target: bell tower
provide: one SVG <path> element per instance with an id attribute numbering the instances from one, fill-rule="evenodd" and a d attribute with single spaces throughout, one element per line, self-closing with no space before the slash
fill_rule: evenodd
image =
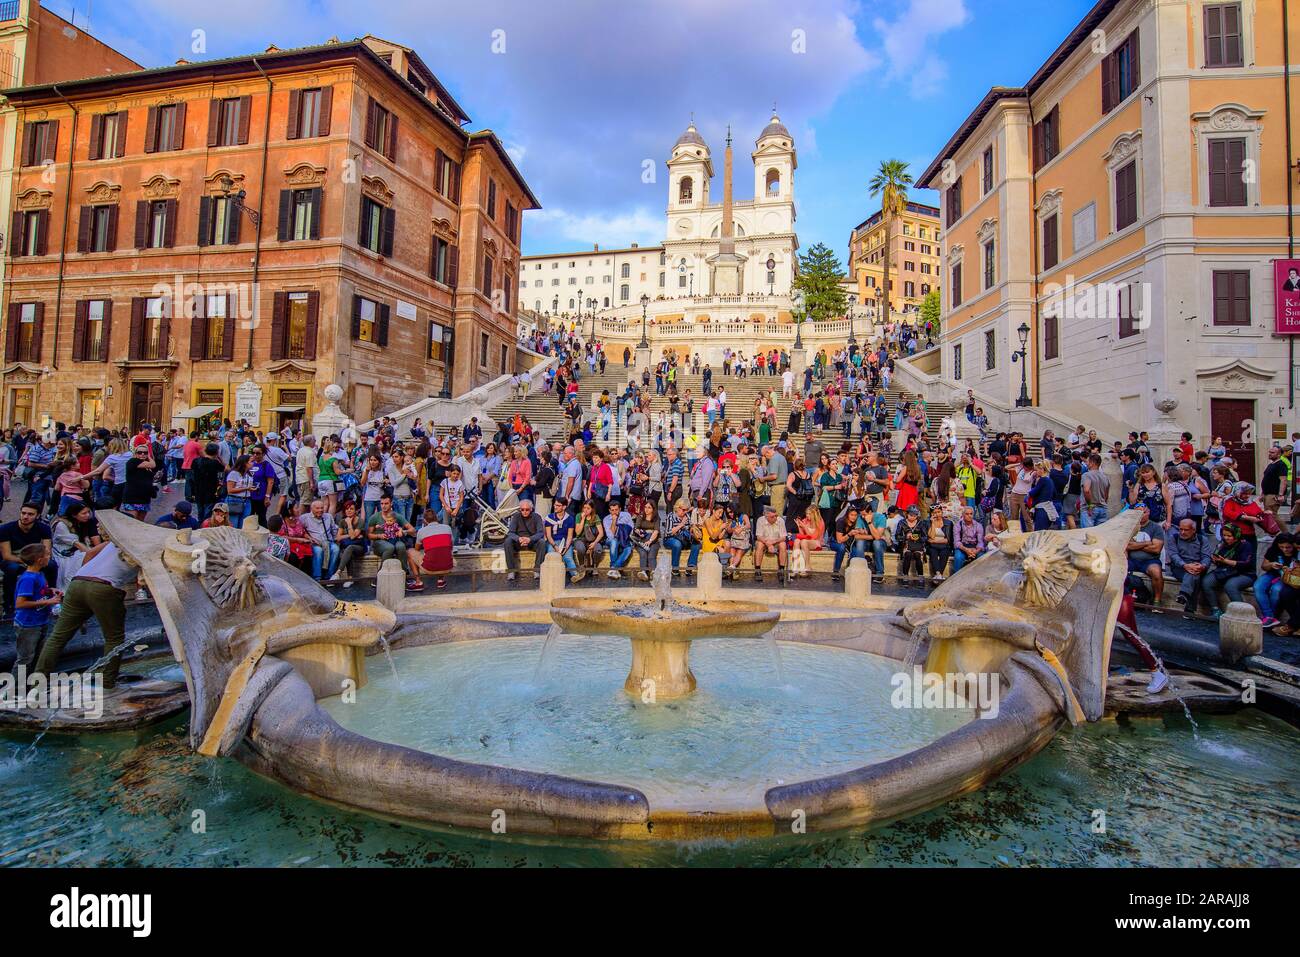
<path id="1" fill-rule="evenodd" d="M 669 169 L 668 198 L 667 208 L 670 213 L 681 211 L 702 209 L 709 203 L 709 184 L 713 174 L 710 150 L 692 122 L 673 146 L 671 158 L 666 162 Z"/>
<path id="2" fill-rule="evenodd" d="M 797 157 L 791 134 L 774 110 L 769 123 L 759 135 L 752 157 L 754 164 L 754 197 L 757 204 L 794 203 L 794 172 L 797 167 Z"/>

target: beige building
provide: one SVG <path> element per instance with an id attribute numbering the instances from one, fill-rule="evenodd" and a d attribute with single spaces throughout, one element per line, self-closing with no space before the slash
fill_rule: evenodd
<path id="1" fill-rule="evenodd" d="M 925 296 L 940 285 L 940 233 L 939 212 L 937 208 L 909 201 L 902 215 L 891 218 L 887 227 L 880 211 L 853 229 L 849 242 L 848 271 L 860 304 L 878 315 L 883 311 L 883 298 L 885 262 L 889 261 L 890 313 L 903 313 L 917 310 Z"/>

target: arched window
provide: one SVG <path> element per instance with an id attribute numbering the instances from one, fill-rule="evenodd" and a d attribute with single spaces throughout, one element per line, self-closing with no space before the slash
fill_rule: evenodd
<path id="1" fill-rule="evenodd" d="M 679 203 L 687 203 L 693 201 L 693 177 L 687 176 L 681 179 L 679 186 Z"/>
<path id="2" fill-rule="evenodd" d="M 630 278 L 630 263 L 623 263 L 621 269 L 620 278 L 625 279 Z"/>
<path id="3" fill-rule="evenodd" d="M 607 309 L 610 305 L 609 297 L 604 297 L 603 303 L 603 307 Z"/>
<path id="4" fill-rule="evenodd" d="M 620 300 L 625 302 L 630 300 L 630 287 L 627 283 L 620 286 Z"/>
<path id="5" fill-rule="evenodd" d="M 535 300 L 535 311 L 540 312 L 542 308 L 541 300 Z"/>
<path id="6" fill-rule="evenodd" d="M 780 172 L 776 169 L 769 169 L 766 174 L 765 187 L 767 195 L 772 196 L 779 195 L 781 190 L 780 179 Z"/>
<path id="7" fill-rule="evenodd" d="M 571 310 L 575 308 L 574 298 L 570 298 L 568 305 Z"/>

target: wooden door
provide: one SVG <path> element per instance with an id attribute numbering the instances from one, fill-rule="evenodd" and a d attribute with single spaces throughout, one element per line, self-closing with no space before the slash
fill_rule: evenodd
<path id="1" fill-rule="evenodd" d="M 159 382 L 137 382 L 132 384 L 131 403 L 131 424 L 133 429 L 138 430 L 142 424 L 148 423 L 158 428 L 162 420 L 163 392 L 163 384 Z"/>
<path id="2" fill-rule="evenodd" d="M 1236 464 L 1237 473 L 1243 481 L 1254 483 L 1256 479 L 1255 456 L 1256 452 L 1255 433 L 1258 426 L 1255 420 L 1255 400 L 1211 398 L 1211 438 L 1222 437 L 1229 454 Z"/>

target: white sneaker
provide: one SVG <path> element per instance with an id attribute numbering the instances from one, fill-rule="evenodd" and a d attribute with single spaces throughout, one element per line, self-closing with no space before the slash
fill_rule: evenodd
<path id="1" fill-rule="evenodd" d="M 611 579 L 621 579 L 621 574 L 617 569 L 612 569 L 607 572 L 607 577 Z"/>
<path id="2" fill-rule="evenodd" d="M 513 582 L 517 580 L 517 574 L 512 571 L 507 574 L 507 582 Z"/>
<path id="3" fill-rule="evenodd" d="M 1166 688 L 1169 680 L 1167 674 L 1162 671 L 1156 671 L 1153 676 L 1147 688 L 1147 693 L 1152 694 L 1158 693 Z"/>

